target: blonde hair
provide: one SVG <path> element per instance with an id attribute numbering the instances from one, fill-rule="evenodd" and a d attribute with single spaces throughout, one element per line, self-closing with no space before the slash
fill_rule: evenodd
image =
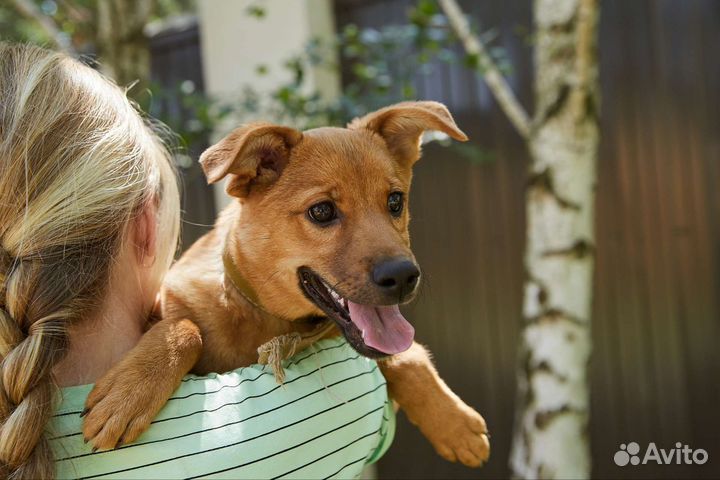
<path id="1" fill-rule="evenodd" d="M 68 326 L 83 319 L 104 299 L 113 259 L 122 244 L 128 224 L 150 200 L 158 203 L 157 275 L 163 274 L 169 267 L 176 249 L 179 227 L 179 196 L 174 168 L 168 152 L 127 99 L 123 91 L 90 68 L 64 55 L 33 46 L 0 43 L 0 478 L 54 478 L 53 456 L 45 436 L 46 425 L 52 414 L 57 390 L 51 369 L 63 356 L 68 344 Z"/>

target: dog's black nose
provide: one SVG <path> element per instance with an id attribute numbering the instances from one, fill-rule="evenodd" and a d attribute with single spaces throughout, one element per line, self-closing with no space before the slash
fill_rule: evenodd
<path id="1" fill-rule="evenodd" d="M 396 298 L 401 301 L 408 295 L 413 292 L 418 283 L 420 272 L 416 264 L 412 261 L 406 258 L 401 258 L 397 259 L 391 259 L 382 261 L 375 265 L 372 274 L 373 282 L 381 288 L 385 294 L 389 295 Z"/>

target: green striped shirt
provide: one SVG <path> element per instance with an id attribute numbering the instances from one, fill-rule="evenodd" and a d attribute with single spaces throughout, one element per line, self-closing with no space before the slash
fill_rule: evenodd
<path id="1" fill-rule="evenodd" d="M 83 443 L 80 413 L 92 384 L 62 389 L 63 400 L 50 424 L 50 439 L 55 453 L 58 478 L 353 478 L 359 475 L 364 465 L 376 461 L 388 448 L 394 435 L 395 416 L 387 395 L 385 380 L 375 362 L 358 355 L 344 339 L 324 339 L 285 362 L 286 376 L 284 386 L 277 385 L 270 367 L 254 365 L 225 374 L 202 377 L 188 375 L 146 432 L 133 443 L 112 451 L 92 453 L 90 446 Z"/>

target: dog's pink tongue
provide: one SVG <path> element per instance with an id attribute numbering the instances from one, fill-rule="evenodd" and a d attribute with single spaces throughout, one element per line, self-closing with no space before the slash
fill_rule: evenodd
<path id="1" fill-rule="evenodd" d="M 390 355 L 406 351 L 411 345 L 414 338 L 414 328 L 401 314 L 398 305 L 388 306 L 377 306 L 358 304 L 348 300 L 348 307 L 351 319 L 356 326 L 361 330 L 365 344 L 370 347 Z"/>

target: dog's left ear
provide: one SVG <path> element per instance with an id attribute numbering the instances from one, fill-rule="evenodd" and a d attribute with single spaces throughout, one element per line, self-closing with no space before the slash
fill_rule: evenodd
<path id="1" fill-rule="evenodd" d="M 347 127 L 351 129 L 366 129 L 378 134 L 382 138 L 393 155 L 403 164 L 410 166 L 420 158 L 420 144 L 423 131 L 440 131 L 459 141 L 467 141 L 468 137 L 457 127 L 451 114 L 443 104 L 432 101 L 419 101 L 417 102 L 404 102 L 389 106 L 354 120 Z"/>
<path id="2" fill-rule="evenodd" d="M 200 163 L 209 183 L 215 183 L 226 177 L 230 178 L 226 189 L 228 194 L 240 198 L 246 197 L 252 189 L 270 185 L 278 179 L 289 160 L 291 150 L 302 140 L 302 133 L 295 129 L 261 122 L 257 122 L 244 125 L 236 129 L 217 143 L 206 150 L 200 157 Z"/>

